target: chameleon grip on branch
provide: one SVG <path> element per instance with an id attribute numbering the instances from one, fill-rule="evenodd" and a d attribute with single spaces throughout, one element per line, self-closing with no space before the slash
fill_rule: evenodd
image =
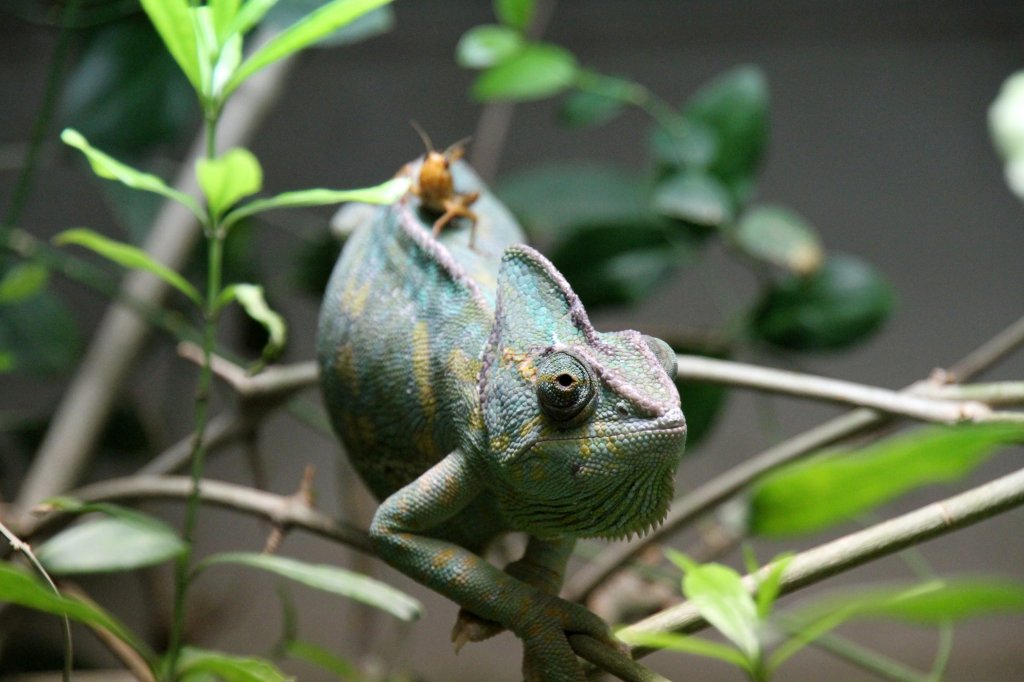
<path id="1" fill-rule="evenodd" d="M 541 254 L 524 244 L 516 221 L 464 163 L 451 164 L 458 186 L 478 195 L 475 245 L 469 246 L 466 220 L 455 221 L 436 237 L 432 234 L 433 217 L 413 192 L 377 212 L 350 237 L 334 270 L 321 310 L 317 346 L 324 398 L 333 423 L 355 468 L 381 503 L 369 530 L 376 549 L 383 560 L 462 606 L 453 635 L 456 645 L 489 637 L 506 627 L 523 641 L 526 680 L 577 681 L 585 679 L 566 634 L 583 633 L 615 645 L 606 624 L 583 607 L 556 597 L 576 537 L 621 537 L 643 532 L 662 520 L 672 498 L 674 473 L 685 444 L 686 426 L 673 380 L 675 356 L 663 341 L 632 331 L 597 333 L 565 279 Z M 525 555 L 501 571 L 480 557 L 490 542 L 506 531 L 524 531 L 530 536 Z M 421 164 L 413 161 L 401 171 L 415 178 Z"/>

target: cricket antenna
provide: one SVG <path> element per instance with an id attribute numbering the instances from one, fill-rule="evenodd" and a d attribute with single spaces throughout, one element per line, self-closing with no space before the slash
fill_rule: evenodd
<path id="1" fill-rule="evenodd" d="M 434 151 L 434 148 L 431 139 L 424 129 L 420 126 L 416 120 L 410 120 L 411 125 L 424 143 L 426 151 L 428 154 Z"/>
<path id="2" fill-rule="evenodd" d="M 472 140 L 472 136 L 467 136 L 453 143 L 446 148 L 444 152 L 444 156 L 449 156 L 453 150 L 463 148 L 466 144 Z"/>

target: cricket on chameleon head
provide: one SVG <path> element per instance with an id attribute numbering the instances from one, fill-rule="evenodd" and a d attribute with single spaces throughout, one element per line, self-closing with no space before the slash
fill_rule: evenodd
<path id="1" fill-rule="evenodd" d="M 412 193 L 419 198 L 423 209 L 435 214 L 440 214 L 433 224 L 432 233 L 435 238 L 439 236 L 442 230 L 457 217 L 465 217 L 473 223 L 470 232 L 470 249 L 475 247 L 477 216 L 469 207 L 479 198 L 479 192 L 458 193 L 455 189 L 450 164 L 464 156 L 464 144 L 469 141 L 468 137 L 454 143 L 442 152 L 436 151 L 427 133 L 413 120 L 412 125 L 419 135 L 424 144 L 426 152 L 417 177 L 411 188 Z"/>

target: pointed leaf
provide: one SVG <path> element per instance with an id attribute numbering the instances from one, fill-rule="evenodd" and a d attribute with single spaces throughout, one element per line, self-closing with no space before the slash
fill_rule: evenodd
<path id="1" fill-rule="evenodd" d="M 569 127 L 587 127 L 600 125 L 613 119 L 622 111 L 626 104 L 636 102 L 637 85 L 628 79 L 612 77 L 590 72 L 580 74 L 576 84 L 577 90 L 568 94 L 561 104 L 558 115 L 560 124 Z"/>
<path id="2" fill-rule="evenodd" d="M 187 647 L 181 653 L 178 668 L 179 677 L 183 682 L 204 680 L 208 680 L 210 675 L 224 682 L 288 682 L 296 678 L 287 676 L 272 663 L 264 659 L 234 656 L 220 652 Z"/>
<path id="3" fill-rule="evenodd" d="M 50 573 L 62 575 L 123 571 L 160 564 L 178 556 L 187 549 L 185 544 L 168 525 L 152 517 L 136 513 L 134 515 L 96 519 L 72 526 L 44 542 L 37 550 L 37 556 Z"/>
<path id="4" fill-rule="evenodd" d="M 224 153 L 215 159 L 199 159 L 196 164 L 196 175 L 212 213 L 218 216 L 231 207 L 241 199 L 258 192 L 262 186 L 262 170 L 256 157 L 246 149 L 236 148 Z"/>
<path id="5" fill-rule="evenodd" d="M 890 313 L 893 303 L 893 295 L 886 281 L 867 263 L 850 256 L 831 254 L 820 269 L 808 277 L 790 276 L 776 284 L 764 294 L 753 313 L 750 330 L 758 337 L 776 346 L 794 350 L 839 350 L 864 340 L 880 327 Z"/>
<path id="6" fill-rule="evenodd" d="M 343 680 L 358 679 L 360 673 L 358 667 L 327 649 L 311 643 L 299 640 L 291 640 L 285 646 L 285 652 L 289 657 L 307 662 L 323 669 Z"/>
<path id="7" fill-rule="evenodd" d="M 749 665 L 747 660 L 741 652 L 727 645 L 697 637 L 673 633 L 632 633 L 628 631 L 624 631 L 616 635 L 624 642 L 631 645 L 664 649 L 716 659 L 743 669 L 748 669 Z"/>
<path id="8" fill-rule="evenodd" d="M 464 68 L 477 69 L 488 68 L 509 59 L 523 47 L 523 38 L 520 32 L 506 26 L 488 25 L 481 25 L 472 28 L 462 35 L 456 47 L 456 62 Z"/>
<path id="9" fill-rule="evenodd" d="M 576 58 L 568 51 L 555 45 L 539 43 L 533 43 L 524 47 L 510 58 L 483 72 L 473 84 L 472 93 L 477 100 L 484 101 L 506 100 L 511 101 L 523 101 L 540 99 L 557 94 L 572 85 L 577 75 Z"/>
<path id="10" fill-rule="evenodd" d="M 793 554 L 786 554 L 775 558 L 770 564 L 770 568 L 765 576 L 759 582 L 756 593 L 757 610 L 759 619 L 763 621 L 770 616 L 781 589 L 781 580 L 783 574 L 793 558 Z"/>
<path id="11" fill-rule="evenodd" d="M 928 427 L 897 435 L 860 449 L 833 453 L 788 467 L 768 476 L 756 485 L 750 500 L 750 532 L 765 536 L 783 536 L 816 531 L 853 518 L 901 495 L 924 485 L 957 480 L 977 467 L 1003 445 L 1024 440 L 1024 429 L 1018 425 L 978 424 L 952 427 Z"/>
<path id="12" fill-rule="evenodd" d="M 813 227 L 793 211 L 780 206 L 758 206 L 745 212 L 731 234 L 732 239 L 742 250 L 752 257 L 791 271 L 797 275 L 806 276 L 817 270 L 822 263 L 824 256 L 819 238 Z"/>
<path id="13" fill-rule="evenodd" d="M 208 4 L 211 9 L 212 20 L 216 31 L 218 42 L 222 44 L 229 35 L 229 30 L 239 11 L 241 4 L 241 0 L 210 0 Z"/>
<path id="14" fill-rule="evenodd" d="M 253 29 L 277 3 L 279 0 L 247 0 L 240 8 L 228 30 L 228 34 L 234 34 L 245 35 Z"/>
<path id="15" fill-rule="evenodd" d="M 394 10 L 389 6 L 384 6 L 369 12 L 322 38 L 309 47 L 315 49 L 331 48 L 359 42 L 390 31 L 395 25 Z M 288 1 L 276 3 L 263 21 L 263 25 L 268 28 L 280 30 L 287 28 L 325 4 L 331 0 L 286 0 Z"/>
<path id="16" fill-rule="evenodd" d="M 54 237 L 54 243 L 58 245 L 75 244 L 85 247 L 129 269 L 143 270 L 155 275 L 187 296 L 198 305 L 202 306 L 202 298 L 196 289 L 178 273 L 153 259 L 148 253 L 134 246 L 111 239 L 85 228 L 76 228 L 62 232 Z"/>
<path id="17" fill-rule="evenodd" d="M 271 572 L 320 590 L 348 597 L 383 610 L 402 620 L 413 621 L 421 615 L 422 608 L 418 601 L 398 590 L 371 578 L 330 565 L 311 564 L 280 556 L 243 553 L 226 553 L 211 556 L 200 563 L 196 571 L 218 564 L 239 564 Z"/>
<path id="18" fill-rule="evenodd" d="M 390 204 L 402 197 L 408 190 L 411 183 L 410 178 L 395 178 L 374 187 L 350 190 L 311 189 L 287 192 L 265 199 L 255 200 L 245 204 L 230 212 L 224 218 L 223 225 L 227 227 L 244 218 L 264 211 L 284 208 L 328 205 L 346 202 L 355 202 L 373 204 Z"/>
<path id="19" fill-rule="evenodd" d="M 22 301 L 36 295 L 45 287 L 49 274 L 48 269 L 41 265 L 29 262 L 13 265 L 0 279 L 0 305 L 15 303 Z"/>
<path id="20" fill-rule="evenodd" d="M 361 16 L 393 0 L 335 0 L 316 10 L 275 36 L 244 61 L 223 90 L 227 95 L 253 74 L 276 61 L 305 48 L 338 29 L 350 23 Z"/>
<path id="21" fill-rule="evenodd" d="M 236 299 L 249 316 L 265 328 L 268 334 L 268 341 L 262 352 L 262 360 L 270 361 L 277 357 L 284 348 L 287 338 L 287 326 L 283 317 L 269 307 L 265 299 L 264 290 L 262 286 L 250 284 L 234 284 L 224 289 L 218 300 L 218 308 Z"/>
<path id="22" fill-rule="evenodd" d="M 733 217 L 732 201 L 726 188 L 716 178 L 699 171 L 685 171 L 667 178 L 656 186 L 652 199 L 652 208 L 656 213 L 703 227 L 716 227 L 731 221 Z"/>
<path id="23" fill-rule="evenodd" d="M 135 189 L 156 193 L 179 202 L 188 208 L 202 221 L 205 217 L 195 200 L 191 196 L 170 187 L 157 176 L 137 170 L 92 147 L 82 135 L 73 129 L 67 128 L 61 134 L 62 141 L 84 153 L 95 174 L 103 178 L 116 180 Z"/>
<path id="24" fill-rule="evenodd" d="M 143 9 L 149 17 L 168 50 L 198 93 L 202 91 L 201 82 L 200 56 L 191 18 L 189 5 L 186 0 L 140 0 Z"/>
<path id="25" fill-rule="evenodd" d="M 520 30 L 525 30 L 529 25 L 532 19 L 535 7 L 535 0 L 494 0 L 494 10 L 496 15 L 502 23 L 516 28 Z"/>
<path id="26" fill-rule="evenodd" d="M 153 655 L 148 647 L 115 618 L 98 607 L 70 598 L 56 595 L 49 587 L 32 576 L 7 564 L 0 563 L 0 603 L 9 603 L 57 615 L 64 615 L 79 622 L 108 631 L 140 654 L 148 661 L 153 661 Z"/>

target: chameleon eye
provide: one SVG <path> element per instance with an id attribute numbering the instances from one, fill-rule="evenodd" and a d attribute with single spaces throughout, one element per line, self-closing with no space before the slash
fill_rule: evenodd
<path id="1" fill-rule="evenodd" d="M 539 361 L 536 388 L 539 405 L 543 413 L 554 421 L 563 423 L 570 422 L 593 409 L 595 393 L 594 381 L 590 370 L 583 361 L 567 353 L 554 353 Z"/>

